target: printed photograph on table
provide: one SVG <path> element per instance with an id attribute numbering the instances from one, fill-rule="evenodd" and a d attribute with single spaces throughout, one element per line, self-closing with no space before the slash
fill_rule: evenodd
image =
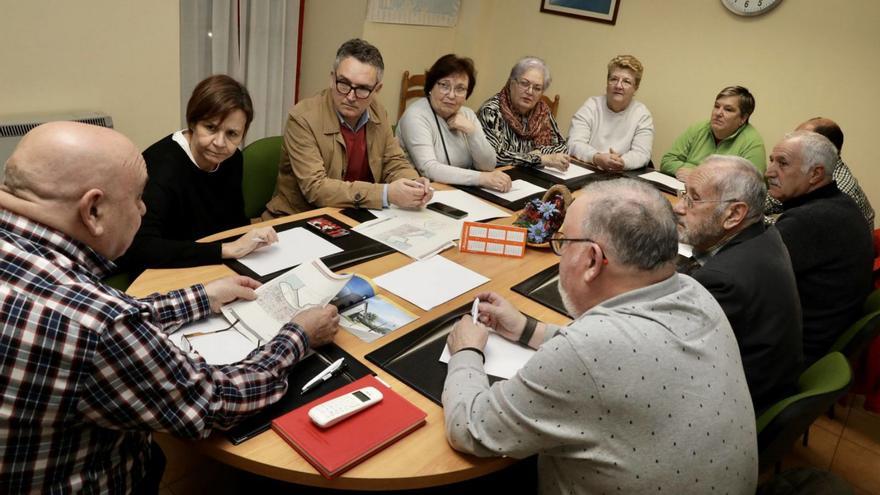
<path id="1" fill-rule="evenodd" d="M 415 320 L 416 316 L 382 295 L 376 294 L 377 290 L 370 279 L 359 275 L 354 275 L 334 299 L 329 302 L 339 309 L 340 319 L 340 325 L 347 331 L 365 342 L 371 342 Z"/>
<path id="2" fill-rule="evenodd" d="M 620 0 L 541 0 L 540 12 L 578 18 L 615 25 L 616 21 Z"/>

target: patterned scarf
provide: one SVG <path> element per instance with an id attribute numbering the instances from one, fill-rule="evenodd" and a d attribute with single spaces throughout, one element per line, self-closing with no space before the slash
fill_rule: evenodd
<path id="1" fill-rule="evenodd" d="M 513 108 L 511 104 L 509 92 L 509 82 L 498 94 L 502 116 L 506 122 L 520 138 L 531 140 L 538 146 L 547 146 L 553 144 L 553 132 L 550 120 L 551 116 L 549 107 L 541 98 L 528 117 L 526 128 L 524 128 L 521 117 Z"/>

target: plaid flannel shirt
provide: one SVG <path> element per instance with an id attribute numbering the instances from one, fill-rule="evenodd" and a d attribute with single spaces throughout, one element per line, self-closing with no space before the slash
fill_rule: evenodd
<path id="1" fill-rule="evenodd" d="M 215 428 L 227 428 L 246 416 L 276 401 L 285 393 L 287 372 L 308 350 L 307 337 L 297 325 L 286 324 L 277 337 L 236 365 L 210 366 L 198 355 L 184 353 L 166 338 L 165 329 L 205 317 L 211 310 L 203 285 L 138 300 L 98 282 L 114 265 L 83 244 L 59 232 L 0 209 L 0 424 L 0 493 L 52 492 L 127 493 L 143 478 L 150 454 L 151 431 L 162 431 L 189 438 L 207 437 Z"/>

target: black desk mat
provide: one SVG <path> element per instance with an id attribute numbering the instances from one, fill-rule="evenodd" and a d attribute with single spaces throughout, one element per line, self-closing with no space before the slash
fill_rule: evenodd
<path id="1" fill-rule="evenodd" d="M 462 315 L 469 315 L 472 303 L 468 303 L 422 326 L 366 355 L 365 358 L 423 395 L 438 405 L 442 405 L 441 396 L 447 372 L 447 364 L 439 361 L 449 332 Z M 504 378 L 488 375 L 491 384 Z"/>
<path id="2" fill-rule="evenodd" d="M 563 315 L 569 315 L 563 304 L 561 295 L 558 288 L 559 274 L 559 263 L 554 265 L 511 287 L 511 290 L 543 305 Z M 688 273 L 694 269 L 694 260 L 683 256 L 679 254 L 676 259 L 677 272 Z"/>
<path id="3" fill-rule="evenodd" d="M 350 226 L 344 222 L 328 215 L 320 215 L 274 226 L 276 231 L 280 232 L 298 227 L 302 227 L 319 236 L 342 249 L 341 252 L 321 258 L 327 267 L 335 271 L 360 263 L 395 252 L 394 249 L 352 230 Z M 315 218 L 324 218 L 340 225 L 349 230 L 349 234 L 338 238 L 332 238 L 307 224 L 308 221 Z M 267 282 L 297 265 L 292 265 L 281 270 L 262 276 L 252 271 L 238 260 L 224 260 L 225 264 L 238 274 L 249 276 L 261 282 Z"/>
<path id="4" fill-rule="evenodd" d="M 568 315 L 563 303 L 558 289 L 559 271 L 559 265 L 558 263 L 511 287 L 512 290 L 549 308 L 561 314 Z"/>
<path id="5" fill-rule="evenodd" d="M 369 368 L 336 345 L 332 343 L 319 348 L 313 353 L 295 365 L 288 377 L 288 389 L 285 395 L 277 402 L 245 420 L 225 432 L 226 437 L 235 445 L 239 444 L 269 429 L 272 420 L 296 408 L 373 372 Z M 300 393 L 303 386 L 312 378 L 317 375 L 338 358 L 345 358 L 343 373 L 335 376 L 320 384 L 305 394 Z"/>
<path id="6" fill-rule="evenodd" d="M 535 198 L 542 198 L 544 191 L 530 195 L 515 201 L 509 201 L 475 186 L 469 186 L 457 185 L 456 187 L 480 198 L 508 209 L 514 211 L 522 209 L 526 203 Z M 502 172 L 506 174 L 513 180 L 521 179 L 541 187 L 546 190 L 553 186 L 555 183 L 525 172 L 523 168 L 519 167 L 515 167 Z"/>

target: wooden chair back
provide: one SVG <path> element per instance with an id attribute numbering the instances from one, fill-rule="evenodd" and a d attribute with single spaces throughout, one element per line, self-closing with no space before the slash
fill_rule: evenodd
<path id="1" fill-rule="evenodd" d="M 550 110 L 553 117 L 556 118 L 559 104 L 560 96 L 557 94 L 552 100 L 546 95 L 542 95 L 541 99 L 550 107 Z"/>
<path id="2" fill-rule="evenodd" d="M 423 73 L 411 75 L 409 71 L 404 71 L 401 84 L 401 88 L 399 106 L 397 119 L 399 120 L 402 116 L 405 110 L 408 101 L 411 99 L 424 96 L 425 74 Z"/>

